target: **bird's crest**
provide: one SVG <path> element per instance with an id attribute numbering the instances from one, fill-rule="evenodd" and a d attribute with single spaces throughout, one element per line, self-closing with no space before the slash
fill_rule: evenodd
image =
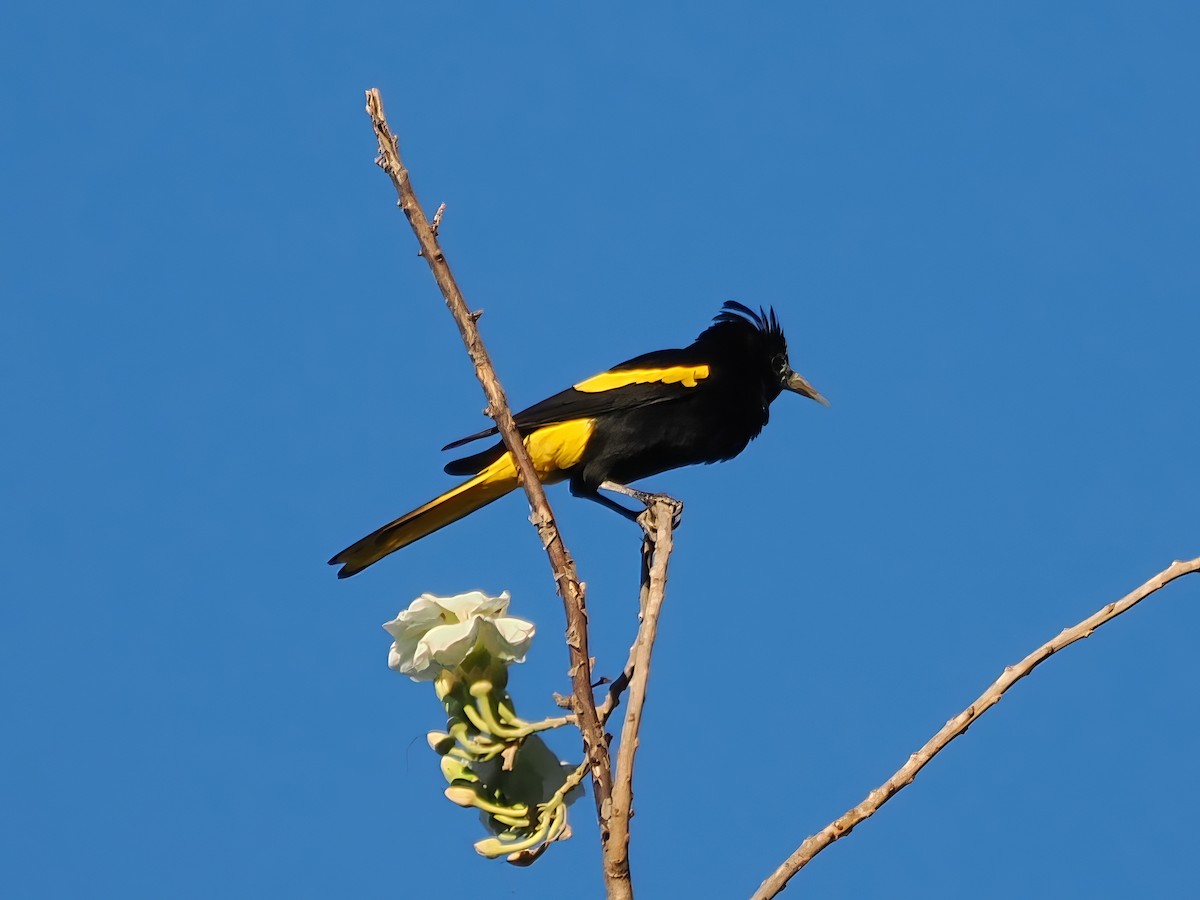
<path id="1" fill-rule="evenodd" d="M 757 312 L 737 301 L 729 300 L 722 305 L 722 311 L 713 319 L 714 323 L 748 323 L 752 325 L 769 338 L 780 341 L 784 340 L 782 327 L 773 308 L 761 309 Z"/>

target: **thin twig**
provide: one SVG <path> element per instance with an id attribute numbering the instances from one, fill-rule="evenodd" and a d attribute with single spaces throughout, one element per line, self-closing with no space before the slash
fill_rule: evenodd
<path id="1" fill-rule="evenodd" d="M 634 661 L 634 652 L 636 648 L 636 639 L 634 645 L 631 646 L 630 655 L 625 667 L 621 674 L 610 683 L 608 692 L 605 699 L 597 708 L 598 714 L 602 723 L 607 723 L 608 719 L 619 705 L 621 696 L 628 686 L 633 673 Z"/>
<path id="2" fill-rule="evenodd" d="M 612 798 L 611 839 L 614 856 L 629 870 L 628 858 L 633 796 L 632 784 L 635 756 L 639 745 L 639 733 L 649 677 L 651 660 L 662 605 L 665 598 L 669 561 L 673 546 L 673 524 L 682 507 L 678 502 L 659 496 L 638 519 L 645 533 L 642 555 L 641 622 L 635 642 L 631 648 L 630 661 L 622 675 L 628 684 L 629 698 L 619 743 Z M 616 683 L 604 705 L 609 713 L 620 698 Z"/>
<path id="3" fill-rule="evenodd" d="M 1097 628 L 1127 611 L 1144 599 L 1177 578 L 1200 571 L 1200 557 L 1189 561 L 1178 561 L 1118 601 L 1109 604 L 1096 613 L 1041 646 L 1015 665 L 1006 668 L 1001 676 L 968 708 L 950 720 L 889 779 L 873 791 L 859 804 L 817 833 L 807 838 L 787 860 L 760 885 L 750 900 L 768 900 L 783 890 L 789 879 L 829 845 L 850 833 L 855 826 L 875 813 L 893 796 L 913 781 L 920 770 L 955 738 L 964 733 L 975 720 L 998 702 L 1008 689 L 1056 652 L 1077 641 L 1089 637 Z"/>
<path id="4" fill-rule="evenodd" d="M 477 329 L 475 317 L 468 308 L 433 231 L 419 203 L 398 150 L 398 141 L 386 121 L 381 95 L 376 88 L 366 91 L 367 109 L 377 138 L 379 151 L 377 163 L 391 178 L 404 212 L 421 247 L 421 251 L 456 322 L 488 402 L 489 414 L 493 417 L 505 445 L 513 457 L 532 510 L 531 517 L 549 557 L 557 589 L 563 601 L 567 622 L 566 637 L 571 663 L 569 671 L 573 687 L 574 709 L 582 732 L 585 756 L 590 765 L 606 863 L 605 870 L 610 897 L 633 896 L 620 885 L 620 873 L 612 874 L 608 862 L 608 822 L 612 788 L 610 757 L 591 690 L 592 676 L 588 645 L 585 593 L 573 561 L 563 543 L 547 498 L 528 452 L 515 425 L 508 402 Z M 623 881 L 628 885 L 628 871 L 626 867 Z"/>
<path id="5" fill-rule="evenodd" d="M 634 672 L 641 634 L 640 630 L 631 645 L 626 663 L 621 673 L 610 683 L 605 699 L 597 708 L 598 714 L 602 723 L 606 724 L 619 706 L 622 695 L 628 688 Z M 639 615 L 639 623 L 644 623 L 648 596 L 649 560 L 644 538 L 641 562 L 641 581 Z"/>

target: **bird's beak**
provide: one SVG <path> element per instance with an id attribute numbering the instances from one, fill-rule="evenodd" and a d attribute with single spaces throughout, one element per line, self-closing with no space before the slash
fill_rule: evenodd
<path id="1" fill-rule="evenodd" d="M 797 393 L 812 399 L 827 407 L 831 406 L 829 401 L 823 396 L 802 376 L 794 371 L 790 371 L 788 376 L 785 381 L 784 385 L 787 390 Z"/>

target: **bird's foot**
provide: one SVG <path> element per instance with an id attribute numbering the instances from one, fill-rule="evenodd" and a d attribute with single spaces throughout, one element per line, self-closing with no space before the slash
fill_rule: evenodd
<path id="1" fill-rule="evenodd" d="M 672 528 L 678 528 L 681 524 L 684 505 L 682 501 L 663 493 L 643 493 L 637 499 L 641 500 L 647 507 L 647 511 L 653 514 L 654 508 L 661 504 L 667 507 L 671 515 Z"/>
<path id="2" fill-rule="evenodd" d="M 667 505 L 671 512 L 673 528 L 678 528 L 681 523 L 684 504 L 679 500 L 663 493 L 654 493 L 642 491 L 628 486 L 606 481 L 600 485 L 601 488 L 626 495 L 642 503 L 646 508 L 648 512 L 659 503 Z M 644 513 L 637 517 L 639 521 L 648 514 Z"/>
<path id="3" fill-rule="evenodd" d="M 635 521 L 642 529 L 645 535 L 652 541 L 656 540 L 657 532 L 658 510 L 657 505 L 648 505 L 646 509 L 636 517 Z M 671 509 L 671 530 L 678 530 L 682 522 L 682 504 L 678 501 L 674 501 L 674 505 Z M 666 495 L 658 495 L 665 500 L 674 500 Z"/>

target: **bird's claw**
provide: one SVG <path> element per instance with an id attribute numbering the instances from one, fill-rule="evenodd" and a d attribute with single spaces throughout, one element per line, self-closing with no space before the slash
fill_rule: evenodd
<path id="1" fill-rule="evenodd" d="M 682 501 L 665 494 L 637 491 L 631 495 L 646 506 L 645 512 L 638 517 L 639 521 L 645 519 L 644 527 L 649 530 L 653 527 L 652 520 L 656 514 L 655 507 L 660 503 L 666 505 L 670 511 L 672 528 L 676 530 L 681 524 L 684 505 Z"/>

